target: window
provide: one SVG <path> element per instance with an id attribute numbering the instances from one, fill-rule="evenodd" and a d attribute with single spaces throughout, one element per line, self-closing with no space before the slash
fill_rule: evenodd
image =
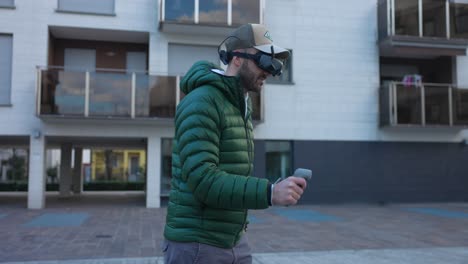
<path id="1" fill-rule="evenodd" d="M 58 6 L 57 11 L 77 13 L 87 13 L 94 14 L 111 15 L 115 15 L 115 5 L 114 0 L 98 0 L 100 1 L 92 0 L 58 0 Z"/>
<path id="2" fill-rule="evenodd" d="M 15 8 L 14 0 L 0 0 L 0 8 Z"/>
<path id="3" fill-rule="evenodd" d="M 173 141 L 174 140 L 170 139 L 165 138 L 167 139 L 162 139 L 161 146 L 161 181 L 161 192 L 160 192 L 162 196 L 168 196 L 170 192 L 171 187 L 172 171 L 172 149 Z"/>
<path id="4" fill-rule="evenodd" d="M 227 7 L 228 3 L 226 2 L 215 0 L 200 0 L 199 5 L 199 22 L 205 24 L 226 24 L 228 15 L 227 14 L 228 9 Z"/>
<path id="5" fill-rule="evenodd" d="M 232 0 L 232 24 L 236 25 L 240 25 L 248 23 L 259 23 L 260 19 L 260 1 L 244 0 Z"/>
<path id="6" fill-rule="evenodd" d="M 163 0 L 163 7 L 162 21 L 168 21 L 176 23 L 214 25 L 221 25 L 236 26 L 248 23 L 262 23 L 261 18 L 261 10 L 260 5 L 261 1 L 257 0 L 234 0 L 230 1 L 224 0 L 200 0 L 196 1 L 192 0 Z"/>
<path id="7" fill-rule="evenodd" d="M 26 149 L 18 148 L 0 148 L 0 191 L 27 191 L 28 173 L 28 152 Z"/>
<path id="8" fill-rule="evenodd" d="M 284 178 L 291 175 L 292 173 L 291 169 L 292 165 L 292 149 L 290 141 L 265 141 L 266 165 L 266 178 L 271 182 L 275 182 L 279 178 Z"/>
<path id="9" fill-rule="evenodd" d="M 4 35 L 0 34 L 0 105 L 10 105 L 11 89 L 12 64 L 12 35 Z"/>
<path id="10" fill-rule="evenodd" d="M 88 191 L 119 190 L 143 190 L 146 179 L 146 151 L 142 149 L 122 149 L 112 148 L 106 149 L 94 148 L 90 150 L 90 171 L 84 171 L 84 183 L 83 190 Z"/>
<path id="11" fill-rule="evenodd" d="M 172 0 L 170 1 L 165 1 L 165 20 L 168 21 L 180 22 L 193 23 L 194 19 L 194 1 L 192 0 Z"/>
<path id="12" fill-rule="evenodd" d="M 146 72 L 147 70 L 147 57 L 146 52 L 127 52 L 126 55 L 126 67 L 127 73 L 140 72 Z"/>
<path id="13" fill-rule="evenodd" d="M 170 43 L 168 49 L 168 67 L 170 75 L 174 75 L 185 74 L 196 61 L 202 60 L 209 61 L 218 64 L 219 60 L 218 54 L 216 46 L 187 45 L 177 44 Z"/>
<path id="14" fill-rule="evenodd" d="M 293 55 L 292 50 L 289 50 L 290 54 L 289 58 L 285 61 L 283 66 L 282 73 L 280 76 L 270 76 L 267 80 L 268 83 L 279 84 L 293 84 L 292 71 L 292 59 Z"/>

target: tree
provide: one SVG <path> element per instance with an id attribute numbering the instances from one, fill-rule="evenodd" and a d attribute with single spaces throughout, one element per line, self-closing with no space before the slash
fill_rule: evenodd
<path id="1" fill-rule="evenodd" d="M 46 174 L 51 178 L 51 182 L 54 183 L 56 182 L 57 176 L 57 171 L 58 167 L 56 166 L 52 167 L 50 167 L 46 170 Z"/>
<path id="2" fill-rule="evenodd" d="M 8 164 L 10 168 L 8 172 L 7 173 L 7 177 L 11 180 L 15 181 L 19 181 L 25 178 L 25 174 L 26 170 L 25 166 L 26 164 L 25 158 L 17 155 L 15 149 L 13 149 L 13 154 L 8 160 Z"/>

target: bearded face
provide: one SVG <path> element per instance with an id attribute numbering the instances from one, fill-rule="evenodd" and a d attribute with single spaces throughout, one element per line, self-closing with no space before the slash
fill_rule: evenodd
<path id="1" fill-rule="evenodd" d="M 265 81 L 269 74 L 258 67 L 252 60 L 248 59 L 244 59 L 242 63 L 238 73 L 240 80 L 242 86 L 245 92 L 253 92 L 260 93 Z"/>

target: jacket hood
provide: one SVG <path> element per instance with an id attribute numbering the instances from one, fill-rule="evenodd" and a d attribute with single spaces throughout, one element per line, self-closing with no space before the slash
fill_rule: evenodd
<path id="1" fill-rule="evenodd" d="M 242 88 L 241 89 L 239 78 L 236 76 L 226 76 L 222 74 L 223 70 L 214 64 L 206 61 L 199 61 L 193 65 L 180 82 L 180 88 L 183 93 L 188 94 L 199 87 L 208 85 L 220 90 L 231 103 L 243 110 L 243 102 L 244 98 Z"/>

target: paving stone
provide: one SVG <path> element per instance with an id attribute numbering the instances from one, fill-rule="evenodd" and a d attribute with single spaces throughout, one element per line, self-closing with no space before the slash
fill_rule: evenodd
<path id="1" fill-rule="evenodd" d="M 301 252 L 300 260 L 306 252 L 335 252 L 340 256 L 350 256 L 341 252 L 345 250 L 363 252 L 358 256 L 372 259 L 375 254 L 385 254 L 390 250 L 394 252 L 405 252 L 397 250 L 412 250 L 410 256 L 424 256 L 424 250 L 441 249 L 434 251 L 441 255 L 454 253 L 454 256 L 465 256 L 463 249 L 468 248 L 468 218 L 464 217 L 468 212 L 468 203 L 446 203 L 444 204 L 390 204 L 383 206 L 364 204 L 322 205 L 303 205 L 285 208 L 274 207 L 266 210 L 251 211 L 251 222 L 248 227 L 247 236 L 253 253 L 259 256 L 257 263 L 262 263 L 269 254 L 286 254 L 290 252 Z M 132 261 L 147 261 L 157 263 L 162 255 L 160 244 L 162 240 L 166 208 L 152 209 L 144 209 L 144 199 L 115 197 L 104 202 L 85 198 L 83 202 L 72 200 L 54 200 L 48 197 L 46 210 L 28 210 L 11 202 L 0 205 L 0 215 L 6 215 L 0 218 L 0 261 L 59 261 L 67 260 L 85 261 L 98 260 L 88 263 L 100 263 L 106 259 L 119 258 L 111 261 L 120 261 L 133 258 L 140 258 Z M 41 216 L 46 215 L 83 215 L 87 218 L 75 226 L 62 226 L 63 222 L 74 222 L 67 218 L 58 224 L 52 225 L 44 224 L 32 227 L 26 225 Z M 321 258 L 328 256 L 321 254 Z"/>

